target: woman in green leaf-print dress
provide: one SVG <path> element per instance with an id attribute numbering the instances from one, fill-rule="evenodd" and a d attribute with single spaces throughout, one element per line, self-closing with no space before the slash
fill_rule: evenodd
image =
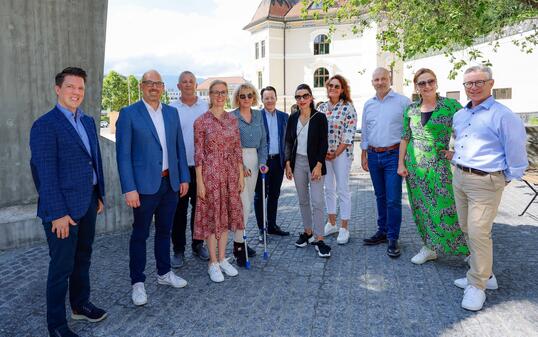
<path id="1" fill-rule="evenodd" d="M 437 96 L 437 90 L 436 77 L 432 70 L 422 68 L 417 71 L 414 78 L 415 87 L 421 98 L 420 100 L 411 104 L 404 114 L 402 141 L 400 145 L 400 155 L 397 173 L 406 178 L 409 200 L 415 222 L 419 233 L 423 241 L 423 246 L 419 253 L 410 260 L 416 264 L 421 264 L 427 261 L 436 259 L 438 253 L 449 255 L 468 255 L 469 251 L 462 231 L 459 225 L 456 210 L 452 185 L 452 174 L 450 163 L 445 154 L 448 149 L 452 130 L 452 123 L 453 115 L 462 107 L 456 100 Z"/>

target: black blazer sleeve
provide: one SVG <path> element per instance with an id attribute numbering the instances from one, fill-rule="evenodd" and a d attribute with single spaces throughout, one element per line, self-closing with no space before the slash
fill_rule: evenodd
<path id="1" fill-rule="evenodd" d="M 322 113 L 318 113 L 319 119 L 318 117 L 319 123 L 319 136 L 320 138 L 318 150 L 316 154 L 316 161 L 325 164 L 325 157 L 327 153 L 328 149 L 328 122 L 326 116 Z"/>
<path id="2" fill-rule="evenodd" d="M 297 121 L 297 116 L 296 114 L 292 114 L 289 118 L 286 126 L 285 135 L 285 161 L 292 161 L 292 160 L 294 149 L 296 134 L 297 133 L 293 131 L 294 126 L 296 129 Z"/>

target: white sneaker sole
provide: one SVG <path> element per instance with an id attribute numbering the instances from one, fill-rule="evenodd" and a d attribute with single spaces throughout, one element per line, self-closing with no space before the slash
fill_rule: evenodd
<path id="1" fill-rule="evenodd" d="M 411 259 L 411 262 L 416 265 L 420 265 L 425 263 L 429 261 L 432 261 L 437 259 L 437 256 L 434 257 L 430 256 L 423 260 L 414 260 L 414 258 Z"/>
<path id="2" fill-rule="evenodd" d="M 496 290 L 499 288 L 497 282 L 494 283 L 490 281 L 491 279 L 486 283 L 486 289 L 489 290 Z M 459 280 L 455 280 L 454 283 L 455 286 L 461 289 L 465 289 L 467 287 L 468 283 L 469 282 L 461 283 L 461 284 L 457 282 Z"/>
<path id="3" fill-rule="evenodd" d="M 179 285 L 175 285 L 166 281 L 162 281 L 158 279 L 158 284 L 163 285 L 170 286 L 176 288 L 184 288 L 188 284 L 185 280 L 185 283 L 180 283 Z"/>
<path id="4" fill-rule="evenodd" d="M 97 319 L 92 319 L 84 315 L 80 315 L 72 313 L 71 318 L 75 320 L 86 320 L 86 321 L 94 323 L 99 322 L 103 320 L 107 317 L 108 313 L 106 313 L 101 317 Z"/>
<path id="5" fill-rule="evenodd" d="M 135 306 L 142 306 L 146 304 L 147 304 L 147 297 L 145 300 L 140 302 L 135 302 L 137 301 L 133 300 L 132 301 Z"/>

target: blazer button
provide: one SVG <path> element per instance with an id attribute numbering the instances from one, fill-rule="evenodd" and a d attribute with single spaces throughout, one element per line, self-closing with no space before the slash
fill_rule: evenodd
<path id="1" fill-rule="evenodd" d="M 92 164 L 92 162 L 90 160 L 89 163 L 90 167 Z"/>

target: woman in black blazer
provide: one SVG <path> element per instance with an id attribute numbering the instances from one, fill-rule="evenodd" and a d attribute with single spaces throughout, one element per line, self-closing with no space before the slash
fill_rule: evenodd
<path id="1" fill-rule="evenodd" d="M 289 117 L 286 133 L 285 159 L 286 163 L 286 176 L 290 181 L 293 176 L 299 200 L 300 209 L 304 227 L 304 231 L 294 245 L 298 247 L 306 247 L 310 242 L 314 245 L 320 257 L 330 257 L 330 247 L 323 242 L 324 229 L 323 225 L 324 197 L 324 177 L 326 173 L 325 158 L 328 148 L 328 126 L 326 116 L 315 109 L 311 88 L 305 84 L 301 84 L 296 88 L 295 97 L 300 110 Z"/>

